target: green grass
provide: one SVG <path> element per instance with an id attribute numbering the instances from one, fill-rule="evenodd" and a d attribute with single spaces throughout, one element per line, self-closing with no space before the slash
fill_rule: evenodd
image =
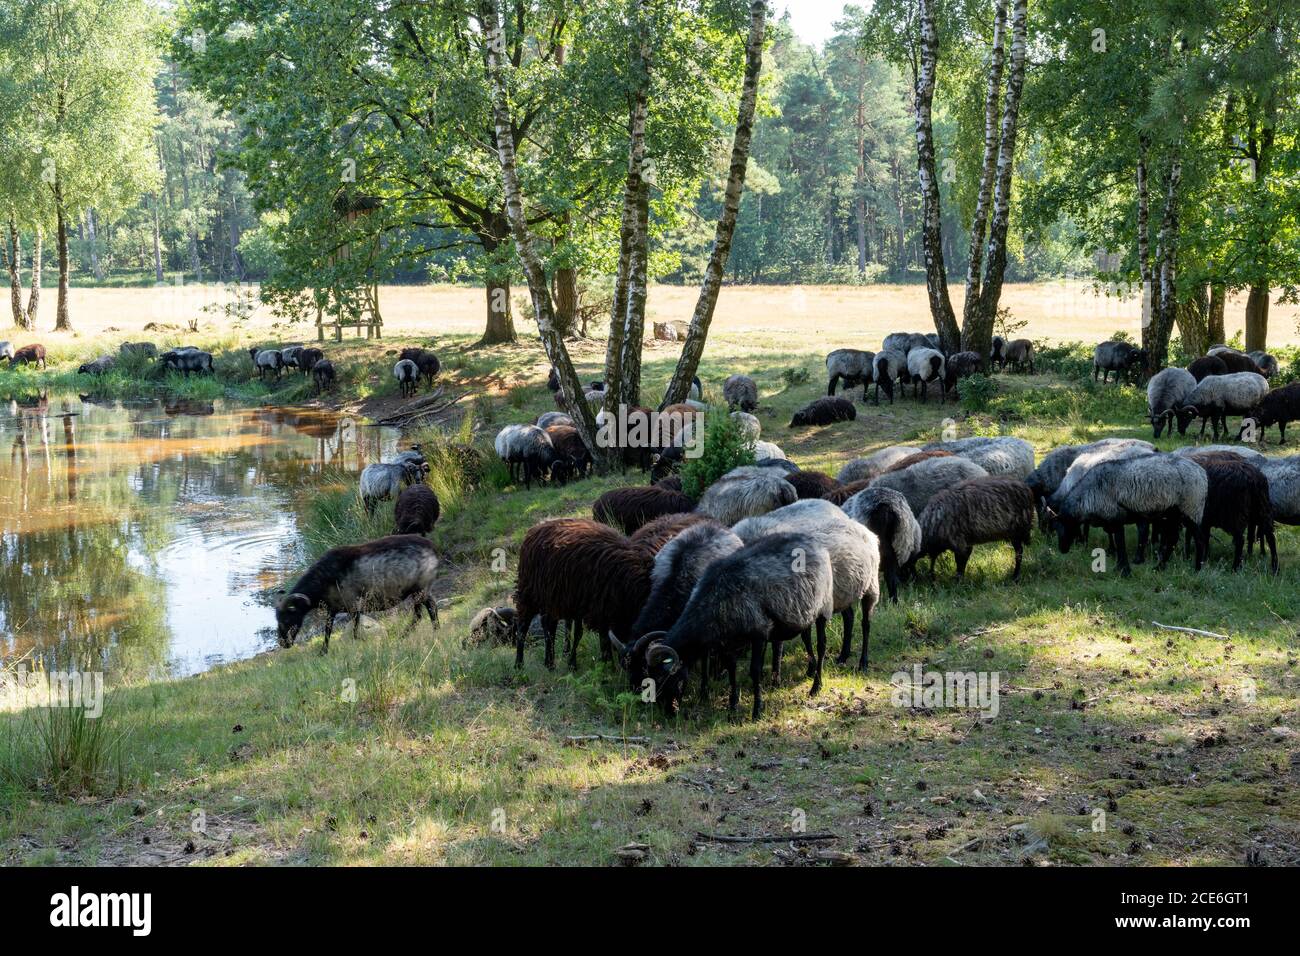
<path id="1" fill-rule="evenodd" d="M 799 863 L 812 858 L 786 844 L 722 845 L 697 839 L 696 833 L 781 834 L 800 818 L 861 861 L 886 864 L 1243 864 L 1252 850 L 1272 864 L 1299 863 L 1300 825 L 1295 744 L 1300 535 L 1281 528 L 1282 575 L 1270 579 L 1257 556 L 1235 575 L 1221 535 L 1200 574 L 1177 558 L 1163 573 L 1139 564 L 1130 579 L 1093 571 L 1086 550 L 1061 556 L 1047 538 L 1034 538 L 1020 584 L 1010 584 L 1011 551 L 998 544 L 978 547 L 963 583 L 953 581 L 951 557 L 938 561 L 938 581 L 911 585 L 873 617 L 869 673 L 831 666 L 821 695 L 809 699 L 798 651 L 788 652 L 784 683 L 766 692 L 764 718 L 750 722 L 746 681 L 737 719 L 725 711 L 725 680 L 670 719 L 634 698 L 587 637 L 577 672 L 544 670 L 535 645 L 517 672 L 510 647 L 465 646 L 468 622 L 480 608 L 509 600 L 518 544 L 528 526 L 549 516 L 586 514 L 602 490 L 643 479 L 618 473 L 558 488 L 517 488 L 492 464 L 470 488 L 450 459 L 438 458 L 434 476 L 445 511 L 432 537 L 443 561 L 441 628 L 398 637 L 406 616 L 386 618 L 360 641 L 339 634 L 323 658 L 317 640 L 185 680 L 112 689 L 108 712 L 132 730 L 93 801 L 71 802 L 12 775 L 0 778 L 0 860 L 16 863 L 212 862 L 296 863 L 613 864 L 620 845 L 644 842 L 650 864 Z M 884 444 L 936 439 L 951 418 L 960 435 L 1016 433 L 1044 452 L 1055 444 L 1114 435 L 1149 436 L 1139 388 L 1087 384 L 1077 375 L 1001 376 L 985 411 L 969 414 L 956 403 L 861 406 L 858 421 L 797 432 L 784 428 L 792 411 L 822 391 L 821 356 L 754 336 L 716 339 L 701 374 L 713 399 L 725 374 L 745 370 L 758 380 L 764 433 L 804 467 L 828 470 Z M 421 443 L 441 450 L 470 442 L 484 450 L 502 423 L 526 420 L 554 404 L 540 382 L 538 349 L 522 346 L 450 353 L 448 370 L 496 386 L 453 435 L 421 434 Z M 982 721 L 973 711 L 900 709 L 891 704 L 891 675 L 919 663 L 928 669 L 998 671 L 1002 690 L 998 717 Z M 367 520 L 350 481 L 327 477 L 305 529 L 311 553 L 391 528 L 391 503 Z M 667 348 L 646 351 L 646 396 L 658 395 L 677 355 Z M 583 343 L 574 348 L 582 378 L 598 375 L 604 347 Z M 1152 621 L 1225 633 L 1227 640 L 1161 630 Z M 589 734 L 644 736 L 645 742 L 568 740 Z M 196 811 L 207 821 L 207 834 L 192 833 Z"/>

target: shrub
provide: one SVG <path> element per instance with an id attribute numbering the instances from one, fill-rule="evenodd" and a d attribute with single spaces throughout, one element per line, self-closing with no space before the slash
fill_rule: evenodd
<path id="1" fill-rule="evenodd" d="M 977 373 L 960 380 L 957 384 L 957 389 L 963 409 L 968 412 L 974 413 L 987 411 L 993 398 L 998 392 L 1000 387 L 998 381 L 992 377 L 981 373 Z"/>
<path id="2" fill-rule="evenodd" d="M 737 422 L 721 409 L 710 411 L 706 424 L 704 447 L 700 457 L 686 460 L 681 473 L 683 493 L 695 499 L 710 485 L 720 477 L 736 467 L 754 464 L 754 444 L 745 438 Z"/>
<path id="3" fill-rule="evenodd" d="M 787 389 L 807 383 L 809 379 L 809 372 L 807 368 L 789 368 L 781 371 L 780 376 Z"/>

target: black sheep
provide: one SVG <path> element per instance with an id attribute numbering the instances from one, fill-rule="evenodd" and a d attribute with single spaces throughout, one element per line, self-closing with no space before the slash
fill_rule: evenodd
<path id="1" fill-rule="evenodd" d="M 839 397 L 821 397 L 811 402 L 795 413 L 788 427 L 820 426 L 842 421 L 856 420 L 856 409 L 852 401 Z"/>
<path id="2" fill-rule="evenodd" d="M 946 392 L 952 392 L 960 380 L 968 377 L 980 371 L 982 363 L 979 353 L 972 351 L 964 351 L 948 356 L 945 362 L 945 376 L 944 387 Z"/>
<path id="3" fill-rule="evenodd" d="M 1263 375 L 1263 370 L 1247 355 L 1230 351 L 1218 352 L 1215 357 L 1219 358 L 1225 365 L 1229 373 L 1238 372 L 1252 372 Z"/>
<path id="4" fill-rule="evenodd" d="M 395 526 L 393 534 L 399 535 L 406 534 L 426 535 L 431 532 L 440 515 L 440 506 L 437 496 L 427 484 L 417 483 L 406 488 L 399 494 L 395 507 Z"/>
<path id="5" fill-rule="evenodd" d="M 318 393 L 333 388 L 336 380 L 335 368 L 329 360 L 320 360 L 315 363 L 311 371 L 312 378 Z"/>
<path id="6" fill-rule="evenodd" d="M 1224 375 L 1228 373 L 1228 367 L 1219 355 L 1199 357 L 1186 367 L 1198 383 L 1206 377 L 1214 375 Z"/>
<path id="7" fill-rule="evenodd" d="M 1292 421 L 1300 420 L 1300 381 L 1282 387 L 1271 389 L 1264 397 L 1258 405 L 1251 409 L 1243 421 L 1238 441 L 1246 430 L 1246 419 L 1253 419 L 1256 427 L 1260 429 L 1259 441 L 1264 442 L 1266 427 L 1277 424 L 1280 435 L 1279 444 L 1285 443 L 1285 427 Z"/>
<path id="8" fill-rule="evenodd" d="M 581 478 L 589 474 L 593 462 L 589 451 L 575 427 L 564 425 L 551 425 L 545 429 L 555 450 L 556 457 L 551 466 L 551 478 L 559 484 L 563 484 L 571 478 Z"/>
<path id="9" fill-rule="evenodd" d="M 1243 549 L 1248 532 L 1252 541 L 1257 537 L 1268 544 L 1271 554 L 1271 572 L 1277 575 L 1279 567 L 1268 481 L 1258 467 L 1233 453 L 1200 455 L 1195 459 L 1205 470 L 1208 483 L 1200 534 L 1202 542 L 1208 542 L 1210 529 L 1218 528 L 1232 535 L 1234 547 L 1233 571 L 1241 570 Z"/>
<path id="10" fill-rule="evenodd" d="M 432 389 L 435 377 L 440 372 L 440 361 L 434 353 L 428 350 L 420 348 L 406 348 L 401 351 L 399 358 L 412 360 L 418 366 L 420 376 L 424 381 L 429 389 Z"/>
<path id="11" fill-rule="evenodd" d="M 679 491 L 671 490 L 658 485 L 619 488 L 606 492 L 599 497 L 593 505 L 592 513 L 595 520 L 620 529 L 627 534 L 631 534 L 658 517 L 666 515 L 693 512 L 695 503 Z"/>
<path id="12" fill-rule="evenodd" d="M 322 350 L 316 348 L 308 347 L 300 350 L 297 354 L 297 368 L 305 375 L 311 372 L 314 368 L 315 364 L 324 359 L 324 354 Z"/>

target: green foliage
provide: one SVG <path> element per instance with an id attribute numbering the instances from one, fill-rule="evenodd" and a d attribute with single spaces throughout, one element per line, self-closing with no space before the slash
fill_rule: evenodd
<path id="1" fill-rule="evenodd" d="M 780 374 L 781 379 L 787 389 L 791 389 L 806 383 L 811 375 L 806 367 L 795 367 L 783 369 Z"/>
<path id="2" fill-rule="evenodd" d="M 968 412 L 975 413 L 987 411 L 993 398 L 999 392 L 999 385 L 997 379 L 981 373 L 977 373 L 960 380 L 957 384 L 957 389 L 963 409 Z"/>
<path id="3" fill-rule="evenodd" d="M 696 499 L 706 488 L 723 475 L 737 467 L 754 464 L 754 443 L 746 439 L 738 423 L 723 409 L 718 408 L 710 411 L 706 422 L 704 446 L 700 457 L 686 460 L 681 472 L 683 493 Z"/>
<path id="4" fill-rule="evenodd" d="M 46 706 L 42 704 L 26 708 L 18 719 L 3 721 L 4 734 L 0 734 L 0 782 L 35 789 L 48 789 L 62 798 L 117 791 L 123 782 L 123 734 L 115 733 L 107 712 L 92 717 L 83 706 Z"/>

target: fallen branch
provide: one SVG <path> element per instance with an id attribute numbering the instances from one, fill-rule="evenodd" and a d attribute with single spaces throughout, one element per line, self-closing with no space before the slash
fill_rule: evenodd
<path id="1" fill-rule="evenodd" d="M 589 734 L 587 735 L 575 735 L 566 737 L 566 742 L 573 743 L 599 741 L 611 741 L 638 744 L 648 744 L 648 738 L 643 736 L 630 736 L 599 734 Z"/>
<path id="2" fill-rule="evenodd" d="M 708 842 L 734 843 L 739 844 L 777 842 L 815 842 L 838 839 L 837 835 L 829 833 L 794 834 L 743 836 L 712 835 L 697 831 L 697 839 Z"/>
<path id="3" fill-rule="evenodd" d="M 402 413 L 378 420 L 374 424 L 378 426 L 393 427 L 402 427 L 416 420 L 438 414 L 455 405 L 470 393 L 463 393 L 433 407 L 420 407 L 412 412 L 405 412 L 405 406 Z M 420 400 L 427 403 L 428 399 Z"/>
<path id="4" fill-rule="evenodd" d="M 1221 639 L 1222 640 L 1227 640 L 1230 638 L 1226 635 L 1193 628 L 1163 624 L 1152 620 L 1151 624 L 1158 628 L 1194 634 Z"/>

